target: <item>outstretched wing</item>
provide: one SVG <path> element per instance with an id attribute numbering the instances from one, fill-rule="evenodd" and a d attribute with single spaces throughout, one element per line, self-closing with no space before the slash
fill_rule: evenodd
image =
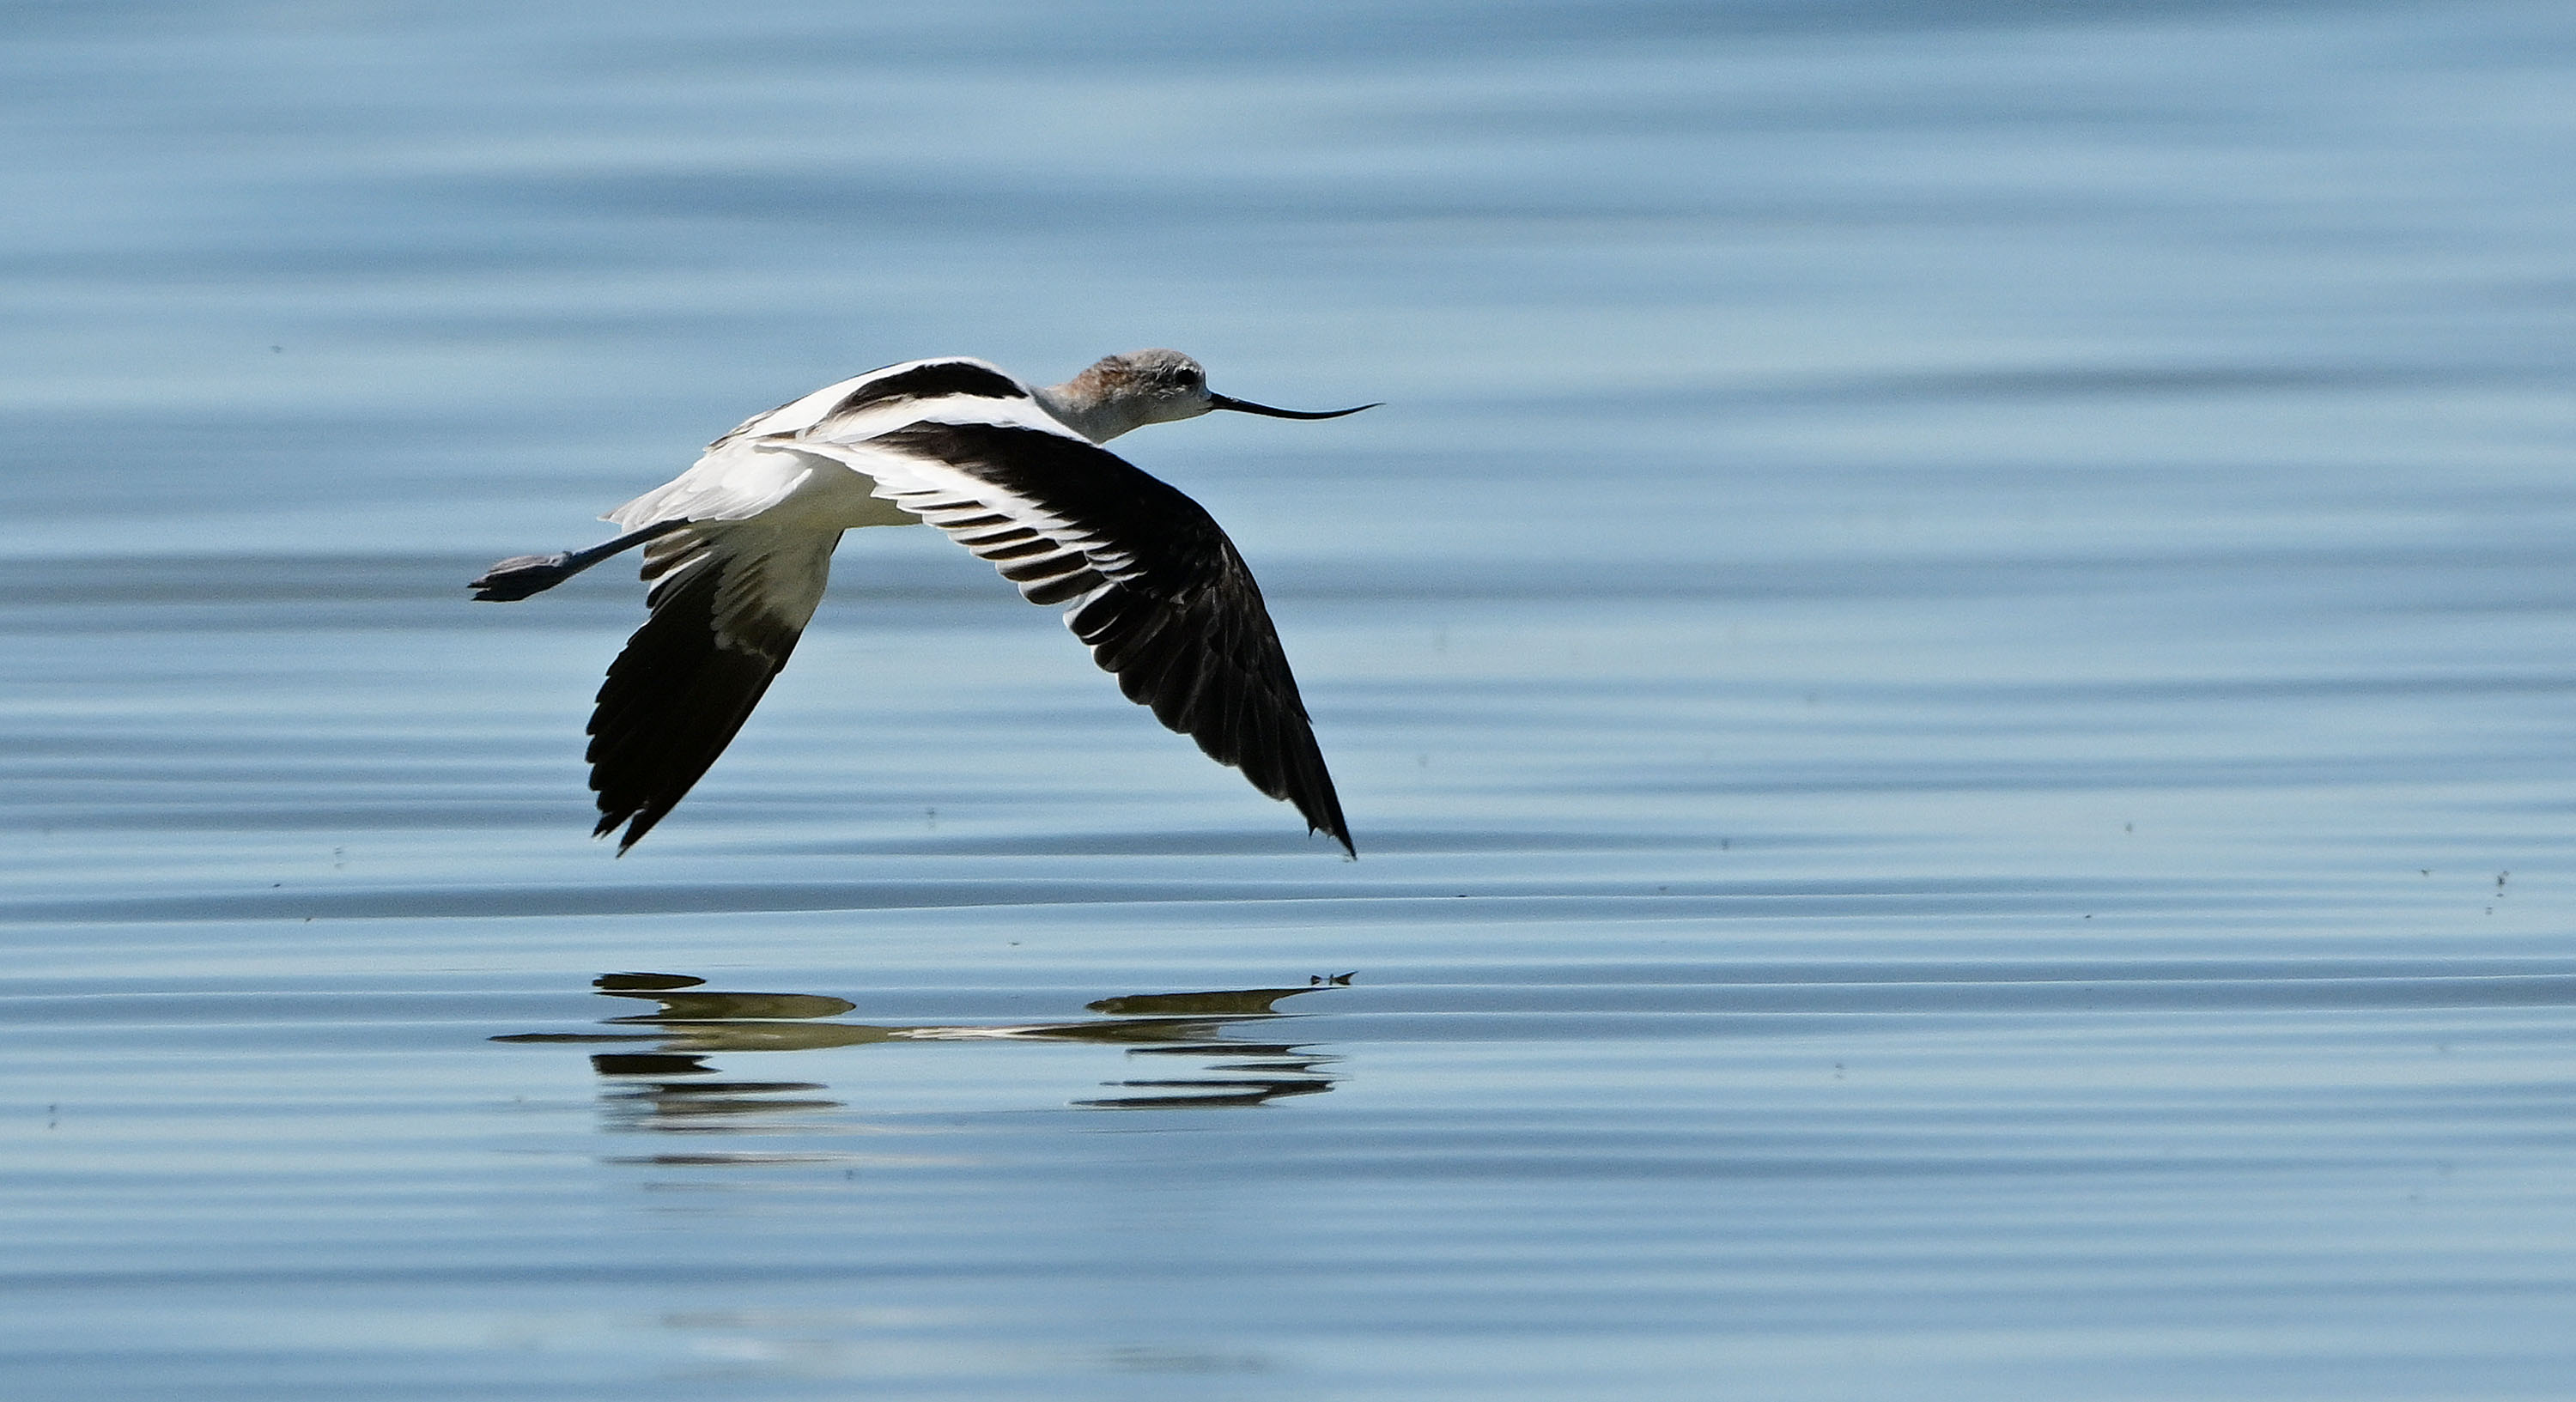
<path id="1" fill-rule="evenodd" d="M 594 833 L 603 837 L 625 823 L 618 850 L 631 847 L 678 803 L 728 745 L 788 659 L 823 594 L 839 529 L 796 528 L 756 522 L 698 523 L 672 531 L 647 545 L 642 575 L 652 585 L 649 616 L 607 672 L 589 728 L 590 781 L 601 816 Z"/>
<path id="2" fill-rule="evenodd" d="M 1050 422 L 1024 386 L 983 361 L 953 358 L 905 362 L 833 384 L 752 418 L 709 445 L 704 455 L 682 475 L 616 508 L 605 518 L 631 530 L 669 519 L 743 521 L 769 512 L 815 484 L 818 463 L 799 449 L 857 441 L 939 411 L 979 418 L 998 416 L 1014 421 Z M 868 499 L 862 489 L 863 514 L 850 525 L 905 524 L 911 519 Z"/>
<path id="3" fill-rule="evenodd" d="M 877 494 L 934 525 L 993 565 L 1033 603 L 1067 606 L 1065 622 L 1132 701 L 1149 706 L 1165 727 L 1190 736 L 1210 758 L 1239 769 L 1260 792 L 1293 803 L 1311 826 L 1356 851 L 1282 647 L 1251 572 L 1217 523 L 1189 497 L 1092 443 L 1057 430 L 999 422 L 916 422 L 857 442 L 834 445 L 878 484 Z"/>

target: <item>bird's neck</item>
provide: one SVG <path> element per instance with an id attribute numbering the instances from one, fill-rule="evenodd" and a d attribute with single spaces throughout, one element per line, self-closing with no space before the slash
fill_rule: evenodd
<path id="1" fill-rule="evenodd" d="M 1095 376 L 1088 371 L 1063 384 L 1035 389 L 1035 398 L 1048 414 L 1094 443 L 1105 443 L 1142 423 L 1094 382 Z"/>

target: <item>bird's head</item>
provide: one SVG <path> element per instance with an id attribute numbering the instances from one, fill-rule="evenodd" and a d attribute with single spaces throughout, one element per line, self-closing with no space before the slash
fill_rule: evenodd
<path id="1" fill-rule="evenodd" d="M 1375 404 L 1334 411 L 1296 411 L 1270 407 L 1218 394 L 1209 389 L 1204 369 L 1191 357 L 1170 349 L 1150 349 L 1103 357 L 1072 380 L 1049 391 L 1050 408 L 1097 443 L 1138 427 L 1193 418 L 1220 409 L 1293 419 L 1329 419 L 1356 413 Z"/>

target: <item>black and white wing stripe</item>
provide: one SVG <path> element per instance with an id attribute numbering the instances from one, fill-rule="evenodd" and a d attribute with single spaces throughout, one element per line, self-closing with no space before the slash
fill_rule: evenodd
<path id="1" fill-rule="evenodd" d="M 867 411 L 902 408 L 913 412 L 937 400 L 1028 400 L 1029 389 L 991 363 L 963 356 L 910 361 L 882 367 L 824 387 L 744 421 L 717 441 L 780 434 L 798 435 L 816 432 L 829 425 L 845 425 Z"/>
<path id="2" fill-rule="evenodd" d="M 994 566 L 1033 603 L 1067 606 L 1066 623 L 1132 701 L 1149 706 L 1167 728 L 1191 736 L 1212 759 L 1237 768 L 1264 794 L 1291 802 L 1311 825 L 1355 852 L 1334 788 L 1262 596 L 1247 566 L 1217 523 L 1186 495 L 1096 445 L 1059 430 L 992 422 L 917 422 L 844 447 L 885 497 L 937 527 Z"/>
<path id="3" fill-rule="evenodd" d="M 668 520 L 739 521 L 758 517 L 781 505 L 807 483 L 818 467 L 839 471 L 828 456 L 820 463 L 797 451 L 809 440 L 852 442 L 916 420 L 928 413 L 975 418 L 999 416 L 1016 421 L 1050 422 L 1023 385 L 984 361 L 951 358 L 905 362 L 836 383 L 749 419 L 709 445 L 705 454 L 682 475 L 616 508 L 605 518 L 631 530 Z M 906 519 L 890 512 L 878 518 L 848 521 L 849 525 L 894 525 Z"/>
<path id="4" fill-rule="evenodd" d="M 822 596 L 839 530 L 790 529 L 760 523 L 722 523 L 681 528 L 647 545 L 642 577 L 654 584 L 648 596 L 651 614 L 607 671 L 588 730 L 591 781 L 601 816 L 594 833 L 603 837 L 625 823 L 618 850 L 630 848 L 678 803 L 725 749 L 787 661 Z"/>

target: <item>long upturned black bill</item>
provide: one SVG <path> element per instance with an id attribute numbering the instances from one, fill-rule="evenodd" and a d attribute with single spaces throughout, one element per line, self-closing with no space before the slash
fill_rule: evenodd
<path id="1" fill-rule="evenodd" d="M 1270 407 L 1211 392 L 1210 401 L 1214 408 L 1289 419 L 1309 420 L 1330 419 L 1357 413 L 1369 408 L 1380 407 L 1378 402 L 1335 411 L 1299 411 Z"/>

